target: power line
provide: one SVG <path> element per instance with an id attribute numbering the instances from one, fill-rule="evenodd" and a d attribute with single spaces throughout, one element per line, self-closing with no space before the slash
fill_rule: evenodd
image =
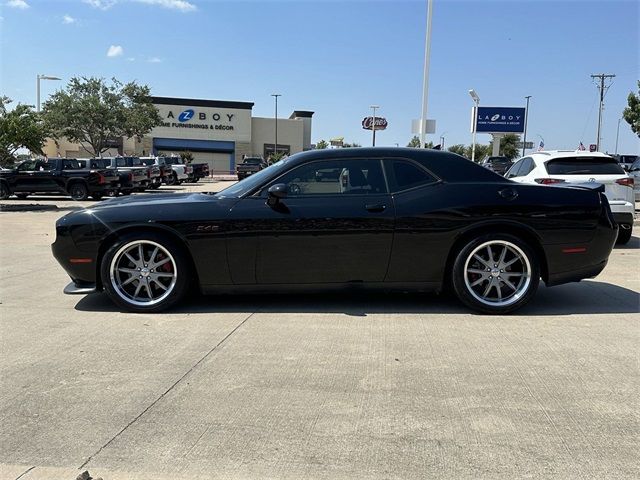
<path id="1" fill-rule="evenodd" d="M 591 77 L 593 80 L 598 79 L 600 83 L 595 83 L 599 90 L 599 108 L 598 125 L 597 132 L 596 151 L 600 151 L 601 135 L 602 116 L 602 112 L 604 105 L 604 97 L 616 75 L 614 74 L 606 74 L 602 73 L 600 74 L 592 74 Z M 605 82 L 610 80 L 609 84 L 605 86 Z"/>

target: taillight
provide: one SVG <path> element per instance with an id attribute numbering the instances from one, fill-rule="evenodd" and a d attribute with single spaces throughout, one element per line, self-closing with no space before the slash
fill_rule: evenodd
<path id="1" fill-rule="evenodd" d="M 129 181 L 133 181 L 133 173 L 130 172 L 128 175 L 128 179 Z"/>
<path id="2" fill-rule="evenodd" d="M 151 178 L 151 170 L 149 170 L 151 169 L 147 170 L 147 177 L 150 178 Z"/>
<path id="3" fill-rule="evenodd" d="M 620 185 L 625 186 L 632 187 L 633 189 L 634 183 L 634 179 L 631 177 L 625 177 L 627 178 L 623 178 L 616 180 L 616 183 Z"/>
<path id="4" fill-rule="evenodd" d="M 105 176 L 100 173 L 98 173 L 98 183 L 100 184 L 104 184 L 106 180 L 105 181 Z"/>
<path id="5" fill-rule="evenodd" d="M 550 178 L 539 178 L 534 180 L 536 183 L 544 185 L 549 185 L 554 184 L 563 183 L 566 181 L 562 179 Z"/>

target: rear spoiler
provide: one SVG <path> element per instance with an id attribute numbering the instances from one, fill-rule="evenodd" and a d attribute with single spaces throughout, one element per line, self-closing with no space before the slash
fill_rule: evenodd
<path id="1" fill-rule="evenodd" d="M 560 183 L 551 185 L 549 186 L 564 188 L 572 188 L 584 190 L 587 190 L 604 193 L 605 192 L 605 188 L 604 184 L 599 183 L 595 182 L 585 182 L 581 183 Z"/>

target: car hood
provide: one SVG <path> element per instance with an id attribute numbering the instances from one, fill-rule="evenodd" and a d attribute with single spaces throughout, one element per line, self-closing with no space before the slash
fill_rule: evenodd
<path id="1" fill-rule="evenodd" d="M 117 198 L 107 199 L 89 208 L 94 211 L 100 211 L 106 209 L 133 207 L 141 207 L 146 206 L 155 207 L 169 204 L 176 205 L 207 201 L 216 201 L 217 197 L 207 193 L 175 193 L 159 194 L 147 193 L 149 194 L 135 195 Z"/>

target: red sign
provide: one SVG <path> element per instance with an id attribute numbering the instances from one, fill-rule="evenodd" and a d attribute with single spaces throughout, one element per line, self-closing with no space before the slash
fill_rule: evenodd
<path id="1" fill-rule="evenodd" d="M 379 117 L 375 116 L 375 130 L 385 130 L 388 125 L 387 120 L 383 117 Z M 373 128 L 373 118 L 374 117 L 370 116 L 363 119 L 362 124 L 363 129 L 372 130 Z"/>
<path id="2" fill-rule="evenodd" d="M 595 144 L 590 144 L 589 147 L 589 151 L 592 152 L 596 152 L 597 145 Z"/>

